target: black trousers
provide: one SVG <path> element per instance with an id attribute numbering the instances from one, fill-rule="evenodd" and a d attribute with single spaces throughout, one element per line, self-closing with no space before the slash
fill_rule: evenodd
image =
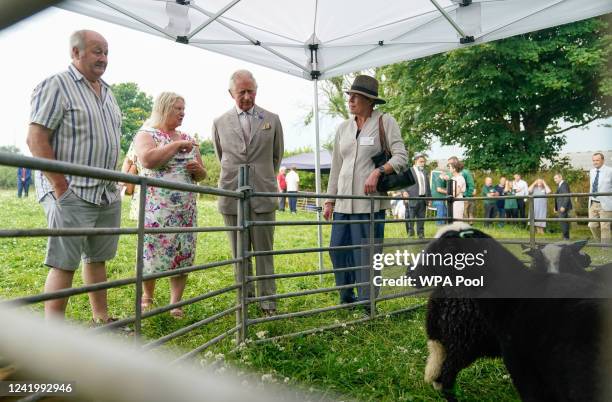
<path id="1" fill-rule="evenodd" d="M 425 218 L 427 200 L 408 200 L 408 219 Z M 416 221 L 416 233 L 420 238 L 424 236 L 424 221 Z M 415 222 L 413 221 L 406 221 L 406 230 L 409 236 L 414 236 L 415 232 L 414 230 Z"/>
<path id="2" fill-rule="evenodd" d="M 517 198 L 516 201 L 517 201 L 518 211 L 518 218 L 526 218 L 525 202 L 523 198 Z M 526 222 L 520 222 L 519 225 L 522 226 L 526 226 Z"/>
<path id="3" fill-rule="evenodd" d="M 485 218 L 495 218 L 497 214 L 497 207 L 495 203 L 491 204 L 486 204 L 484 205 L 485 211 Z M 484 226 L 488 228 L 491 224 L 491 222 L 485 222 Z"/>
<path id="4" fill-rule="evenodd" d="M 560 226 L 562 233 L 563 239 L 567 240 L 571 237 L 569 235 L 570 229 L 570 223 L 568 222 L 560 222 Z M 568 218 L 568 213 L 569 213 L 566 209 L 564 212 L 558 211 L 558 218 Z"/>

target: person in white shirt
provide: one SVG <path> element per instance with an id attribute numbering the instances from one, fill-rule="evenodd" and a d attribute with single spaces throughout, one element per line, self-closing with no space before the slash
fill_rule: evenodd
<path id="1" fill-rule="evenodd" d="M 292 166 L 290 171 L 286 174 L 285 179 L 287 187 L 287 193 L 297 193 L 299 189 L 299 176 L 296 171 L 296 167 Z M 297 213 L 297 196 L 288 196 L 289 200 L 290 212 L 293 213 Z"/>
<path id="2" fill-rule="evenodd" d="M 520 196 L 527 196 L 529 192 L 528 189 L 529 187 L 526 181 L 522 180 L 521 175 L 519 174 L 514 174 L 514 181 L 513 188 L 515 191 L 515 195 Z M 518 218 L 526 218 L 525 202 L 525 198 L 517 198 Z M 525 227 L 526 226 L 526 222 L 522 222 L 518 225 Z"/>
<path id="3" fill-rule="evenodd" d="M 600 151 L 592 155 L 593 169 L 590 170 L 590 193 L 599 193 L 612 192 L 612 168 L 608 166 L 604 165 L 604 155 Z M 589 198 L 589 218 L 612 219 L 612 196 L 593 196 Z M 595 239 L 603 243 L 611 243 L 611 222 L 589 222 L 588 225 Z"/>

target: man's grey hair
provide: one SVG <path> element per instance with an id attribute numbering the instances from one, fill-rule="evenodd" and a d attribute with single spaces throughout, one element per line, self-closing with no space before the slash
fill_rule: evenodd
<path id="1" fill-rule="evenodd" d="M 252 80 L 254 84 L 256 89 L 257 89 L 257 83 L 253 75 L 250 71 L 243 69 L 234 72 L 231 76 L 229 82 L 229 90 L 233 92 L 235 88 L 235 83 L 237 79 L 242 78 L 247 78 Z"/>
<path id="2" fill-rule="evenodd" d="M 75 47 L 79 49 L 79 51 L 84 51 L 85 49 L 85 35 L 87 31 L 88 30 L 79 30 L 74 32 L 70 35 L 69 44 L 70 48 L 69 49 L 71 57 L 72 55 L 72 51 Z"/>

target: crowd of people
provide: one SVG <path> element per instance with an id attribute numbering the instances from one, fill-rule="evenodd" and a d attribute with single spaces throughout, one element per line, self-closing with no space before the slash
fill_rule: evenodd
<path id="1" fill-rule="evenodd" d="M 81 29 L 70 36 L 71 63 L 67 70 L 46 79 L 33 90 L 27 143 L 33 156 L 112 170 L 116 168 L 120 154 L 122 114 L 109 86 L 102 78 L 107 66 L 108 45 L 102 34 Z M 402 172 L 408 165 L 407 153 L 397 120 L 375 108 L 386 101 L 378 96 L 378 80 L 366 75 L 358 75 L 347 92 L 351 117 L 339 125 L 334 138 L 330 173 L 323 213 L 324 218 L 332 221 L 330 247 L 360 245 L 369 237 L 371 205 L 368 195 L 386 195 L 376 189 L 383 176 Z M 238 172 L 241 165 L 250 165 L 249 184 L 255 191 L 286 194 L 291 212 L 295 213 L 300 179 L 294 166 L 288 171 L 280 166 L 284 150 L 283 130 L 278 116 L 256 104 L 257 82 L 250 71 L 239 70 L 230 75 L 228 92 L 234 103 L 229 110 L 214 120 L 211 132 L 216 155 L 221 166 L 218 188 L 235 191 L 238 187 Z M 553 190 L 540 178 L 529 185 L 516 173 L 511 181 L 502 176 L 496 186 L 488 176 L 480 194 L 475 187 L 473 175 L 456 156 L 449 158 L 445 167 L 427 172 L 425 155 L 419 154 L 413 158 L 412 174 L 416 183 L 402 191 L 401 195 L 417 198 L 404 205 L 411 221 L 405 225 L 409 236 L 424 237 L 424 219 L 428 206 L 435 208 L 439 225 L 448 214 L 445 196 L 453 195 L 452 218 L 474 220 L 475 202 L 471 198 L 479 194 L 487 198 L 484 203 L 486 217 L 525 218 L 525 195 L 548 195 Z M 155 100 L 151 116 L 137 133 L 124 161 L 123 170 L 146 177 L 192 184 L 204 179 L 207 173 L 194 137 L 179 130 L 185 115 L 186 100 L 174 92 L 162 92 Z M 38 171 L 36 175 L 37 196 L 46 214 L 49 228 L 117 228 L 121 222 L 121 186 L 113 181 Z M 75 271 L 83 260 L 83 275 L 86 285 L 107 281 L 106 265 L 117 253 L 119 235 L 49 237 L 45 260 L 49 270 L 45 284 L 45 293 L 71 288 Z M 149 233 L 144 236 L 143 263 L 145 276 L 193 266 L 196 252 L 196 233 L 185 231 L 173 233 Z M 195 193 L 147 186 L 144 219 L 145 228 L 188 228 L 197 226 L 197 210 Z M 363 249 L 331 249 L 330 254 L 342 303 L 365 303 L 370 297 L 368 264 Z M 254 197 L 249 200 L 247 220 L 275 222 L 277 209 L 285 210 L 285 197 Z M 274 225 L 248 226 L 245 249 L 257 251 L 274 250 Z M 591 191 L 612 192 L 612 169 L 604 165 L 603 153 L 592 156 Z M 117 320 L 108 314 L 106 289 L 89 292 L 94 325 L 104 324 Z M 218 197 L 218 209 L 227 227 L 237 228 L 238 203 L 234 197 Z M 612 197 L 599 196 L 589 199 L 589 217 L 612 217 Z M 247 297 L 270 296 L 277 292 L 274 278 L 248 282 Z M 170 278 L 170 301 L 173 305 L 181 300 L 187 281 L 186 273 Z M 256 276 L 274 275 L 274 256 L 265 254 L 255 256 Z M 68 298 L 45 301 L 45 317 L 64 317 Z M 143 282 L 142 310 L 155 306 L 155 278 Z M 591 222 L 590 227 L 597 239 L 610 242 L 610 223 Z M 559 217 L 567 217 L 572 206 L 570 197 L 557 197 L 554 208 Z M 265 316 L 277 314 L 275 299 L 263 299 L 258 305 Z M 375 219 L 383 220 L 390 201 L 374 199 Z M 537 198 L 532 212 L 537 219 L 547 216 L 546 200 Z M 237 231 L 227 230 L 232 257 L 239 258 Z M 250 258 L 244 273 L 236 264 L 235 277 L 239 284 L 244 275 L 253 276 L 253 264 Z M 558 173 L 555 177 L 556 194 L 570 193 L 570 188 Z M 385 222 L 375 222 L 374 240 L 379 244 L 384 237 Z M 372 159 L 385 149 L 386 161 L 377 167 Z M 180 320 L 185 314 L 178 306 L 169 313 Z M 562 223 L 563 237 L 569 239 L 569 225 Z M 26 182 L 28 172 L 18 171 L 18 180 Z M 136 218 L 139 211 L 133 203 L 130 215 Z M 536 221 L 537 230 L 541 232 L 546 224 Z M 336 196 L 358 196 L 363 198 L 347 199 Z M 498 199 L 512 194 L 519 198 Z"/>
<path id="2" fill-rule="evenodd" d="M 448 217 L 447 204 L 446 199 L 450 191 L 454 198 L 452 214 L 453 219 L 463 219 L 473 224 L 474 208 L 469 205 L 474 202 L 471 197 L 487 197 L 483 202 L 483 218 L 498 219 L 497 223 L 501 228 L 508 222 L 521 226 L 531 225 L 528 221 L 515 221 L 516 218 L 530 218 L 533 213 L 536 234 L 544 234 L 547 224 L 544 219 L 551 217 L 548 212 L 548 199 L 544 197 L 549 194 L 555 194 L 553 205 L 553 217 L 568 218 L 573 206 L 570 196 L 561 196 L 572 191 L 560 172 L 553 175 L 555 186 L 551 188 L 542 177 L 537 178 L 529 185 L 518 173 L 509 178 L 500 176 L 498 183 L 494 184 L 492 177 L 485 177 L 483 186 L 479 193 L 475 187 L 473 174 L 465 168 L 460 160 L 454 156 L 448 159 L 446 170 L 437 169 L 435 162 L 431 173 L 425 168 L 426 158 L 422 153 L 414 157 L 413 176 L 418 178 L 417 183 L 398 193 L 404 197 L 433 197 L 434 201 L 427 204 L 436 212 L 437 224 L 441 225 L 446 222 L 440 218 Z M 612 188 L 610 176 L 612 168 L 605 166 L 603 153 L 597 152 L 592 155 L 593 168 L 590 172 L 590 184 L 589 192 L 609 192 Z M 612 207 L 612 196 L 595 196 L 589 198 L 589 218 L 609 218 Z M 425 200 L 409 200 L 405 202 L 406 219 L 416 219 L 417 230 L 416 235 L 423 239 L 422 221 L 418 221 L 426 216 Z M 592 221 L 588 223 L 594 239 L 605 242 L 610 242 L 610 223 Z M 562 239 L 566 240 L 570 238 L 570 222 L 559 221 Z M 529 195 L 535 196 L 532 211 L 527 211 L 525 197 Z M 400 217 L 402 209 L 396 200 L 393 206 L 393 216 Z M 406 223 L 408 236 L 415 236 L 413 221 Z M 421 184 L 421 174 L 430 179 L 427 184 Z M 485 222 L 484 227 L 491 227 L 492 222 Z"/>

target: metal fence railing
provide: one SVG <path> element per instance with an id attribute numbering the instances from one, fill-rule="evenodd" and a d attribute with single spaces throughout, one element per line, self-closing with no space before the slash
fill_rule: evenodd
<path id="1" fill-rule="evenodd" d="M 426 293 L 428 289 L 411 290 L 390 294 L 376 295 L 373 278 L 374 272 L 370 265 L 338 269 L 325 269 L 321 266 L 316 270 L 290 273 L 282 272 L 269 275 L 248 275 L 248 258 L 264 255 L 287 255 L 309 253 L 323 253 L 331 250 L 363 248 L 371 254 L 377 247 L 419 245 L 429 242 L 425 239 L 380 243 L 375 242 L 373 226 L 377 222 L 395 223 L 442 220 L 437 217 L 414 219 L 375 219 L 375 200 L 385 200 L 396 199 L 409 200 L 417 197 L 357 196 L 333 196 L 337 199 L 365 199 L 370 201 L 370 219 L 359 221 L 343 221 L 343 224 L 369 223 L 370 227 L 370 236 L 367 243 L 340 247 L 315 247 L 292 249 L 277 249 L 266 251 L 250 251 L 246 242 L 249 229 L 256 226 L 322 226 L 334 223 L 319 220 L 297 221 L 249 221 L 250 198 L 263 197 L 280 197 L 287 194 L 256 192 L 248 186 L 248 166 L 242 166 L 239 171 L 239 186 L 237 191 L 228 191 L 215 188 L 185 184 L 137 176 L 85 166 L 77 166 L 62 162 L 33 158 L 12 154 L 0 153 L 0 165 L 28 167 L 34 169 L 136 184 L 141 186 L 139 216 L 137 228 L 75 229 L 0 229 L 0 238 L 47 236 L 75 236 L 100 234 L 134 235 L 138 236 L 135 276 L 96 284 L 83 286 L 3 301 L 3 305 L 20 306 L 99 290 L 125 286 L 135 286 L 135 294 L 133 316 L 112 323 L 98 329 L 134 324 L 135 335 L 140 336 L 142 320 L 161 314 L 170 310 L 235 291 L 235 304 L 228 308 L 157 339 L 147 340 L 143 347 L 149 350 L 234 313 L 237 319 L 234 326 L 179 357 L 176 361 L 188 359 L 234 334 L 238 343 L 244 342 L 249 336 L 249 328 L 263 323 L 310 316 L 326 312 L 352 308 L 362 305 L 369 305 L 368 315 L 352 321 L 328 325 L 256 340 L 256 343 L 273 341 L 277 339 L 307 334 L 371 320 L 377 317 L 377 304 L 409 296 Z M 153 186 L 205 194 L 235 198 L 238 203 L 237 226 L 229 227 L 159 228 L 146 228 L 144 224 L 145 198 L 148 186 Z M 149 275 L 143 275 L 143 240 L 146 233 L 169 233 L 178 231 L 204 232 L 237 231 L 237 254 L 235 258 Z M 236 275 L 236 282 L 231 285 L 176 303 L 157 308 L 143 313 L 141 309 L 142 285 L 143 280 L 180 275 L 191 272 L 207 271 L 232 264 L 243 275 Z M 249 304 L 267 300 L 276 300 L 332 292 L 349 287 L 361 287 L 370 286 L 370 299 L 348 304 L 326 306 L 308 310 L 287 312 L 269 317 L 249 317 Z M 361 270 L 369 270 L 369 281 L 350 285 L 312 288 L 301 291 L 254 297 L 249 297 L 247 291 L 249 284 L 262 280 L 330 275 L 343 271 Z M 547 242 L 536 241 L 534 222 L 612 222 L 612 219 L 566 218 L 536 219 L 533 213 L 528 218 L 474 218 L 469 221 L 482 222 L 530 222 L 529 239 L 501 240 L 505 244 L 528 244 L 533 247 Z M 533 211 L 534 199 L 564 196 L 587 197 L 592 193 L 558 194 L 500 197 L 496 199 L 527 198 L 529 209 Z M 445 222 L 452 222 L 453 202 L 466 201 L 449 196 L 445 198 L 449 212 Z M 424 305 L 420 304 L 384 313 L 385 315 L 396 314 L 412 310 Z M 310 198 L 327 198 L 327 194 L 299 193 Z M 590 243 L 593 247 L 610 247 L 610 244 Z M 479 201 L 487 197 L 473 197 L 469 200 Z M 417 198 L 421 200 L 434 200 L 434 197 Z M 600 196 L 608 196 L 612 193 L 596 193 Z"/>

